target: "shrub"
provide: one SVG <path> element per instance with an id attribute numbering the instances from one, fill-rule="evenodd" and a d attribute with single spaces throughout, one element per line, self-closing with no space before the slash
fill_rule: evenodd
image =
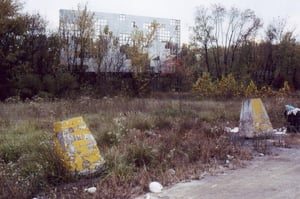
<path id="1" fill-rule="evenodd" d="M 285 96 L 289 94 L 290 94 L 291 90 L 289 85 L 287 80 L 286 82 L 285 80 L 283 88 L 279 89 L 278 94 L 278 96 Z"/>
<path id="2" fill-rule="evenodd" d="M 160 129 L 171 129 L 172 127 L 172 123 L 168 118 L 162 117 L 156 117 L 154 123 L 155 128 Z"/>
<path id="3" fill-rule="evenodd" d="M 101 136 L 100 134 L 100 139 L 99 139 L 102 144 L 105 144 L 110 146 L 113 145 L 118 144 L 122 139 L 124 137 L 128 130 L 126 126 L 126 117 L 121 114 L 118 116 L 113 118 L 112 120 L 113 122 L 109 129 L 105 131 L 104 132 Z"/>
<path id="4" fill-rule="evenodd" d="M 276 93 L 273 89 L 268 86 L 263 86 L 259 91 L 259 96 L 262 97 L 270 97 L 275 95 Z"/>
<path id="5" fill-rule="evenodd" d="M 1 129 L 2 136 L 5 137 L 4 142 L 0 141 L 0 167 L 4 168 L 0 174 L 0 182 L 3 186 L 0 192 L 0 197 L 6 198 L 4 193 L 9 193 L 11 198 L 32 198 L 34 194 L 46 190 L 49 186 L 63 183 L 69 181 L 71 176 L 65 169 L 61 161 L 56 154 L 54 148 L 52 141 L 52 137 L 43 131 L 43 132 L 38 129 L 36 123 L 31 121 L 25 121 L 17 122 L 15 121 L 5 128 L 5 132 Z"/>
<path id="6" fill-rule="evenodd" d="M 48 75 L 48 74 L 44 76 L 43 79 L 43 83 L 45 91 L 51 93 L 49 94 L 55 95 L 57 92 L 57 87 L 56 83 L 57 84 L 54 76 L 50 75 Z"/>
<path id="7" fill-rule="evenodd" d="M 31 98 L 32 97 L 38 93 L 42 88 L 42 83 L 39 76 L 35 74 L 30 73 L 22 75 L 18 83 L 18 86 L 20 94 L 21 99 Z"/>
<path id="8" fill-rule="evenodd" d="M 139 112 L 129 112 L 128 114 L 127 121 L 128 119 L 127 125 L 128 129 L 138 129 L 143 131 L 145 130 L 149 130 L 153 128 L 154 128 L 154 121 L 153 117 L 149 117 L 149 115 Z"/>
<path id="9" fill-rule="evenodd" d="M 134 174 L 134 165 L 129 163 L 128 164 L 127 154 L 123 152 L 120 151 L 123 151 L 119 149 L 114 146 L 115 147 L 111 147 L 105 154 L 104 157 L 106 161 L 106 171 L 105 171 L 108 176 L 112 176 L 125 179 L 131 178 Z"/>
<path id="10" fill-rule="evenodd" d="M 220 81 L 217 81 L 216 90 L 216 94 L 218 97 L 225 98 L 231 98 L 237 96 L 239 96 L 239 86 L 237 82 L 232 74 L 230 74 L 226 76 L 223 75 Z"/>
<path id="11" fill-rule="evenodd" d="M 251 80 L 245 91 L 245 97 L 257 97 L 259 93 L 258 89 L 254 82 Z"/>
<path id="12" fill-rule="evenodd" d="M 9 143 L 5 143 L 0 146 L 0 158 L 6 163 L 12 162 L 16 162 L 21 156 L 22 152 L 22 148 L 19 146 L 15 144 Z"/>
<path id="13" fill-rule="evenodd" d="M 214 93 L 215 93 L 215 87 L 211 79 L 209 74 L 208 73 L 204 73 L 201 77 L 199 77 L 195 84 L 193 86 L 193 91 L 197 92 L 197 95 L 201 97 L 205 97 L 210 96 Z"/>
<path id="14" fill-rule="evenodd" d="M 78 86 L 78 85 L 77 81 L 75 77 L 69 73 L 65 73 L 59 72 L 60 73 L 56 74 L 56 79 L 55 77 L 56 82 L 57 94 L 60 96 L 64 96 L 70 93 L 75 90 Z"/>
<path id="15" fill-rule="evenodd" d="M 153 162 L 155 158 L 155 154 L 153 148 L 150 146 L 144 143 L 138 143 L 136 144 L 130 145 L 128 148 L 128 156 L 127 154 L 128 162 L 131 163 L 135 163 L 133 164 L 137 167 L 150 166 Z"/>
<path id="16" fill-rule="evenodd" d="M 226 99 L 236 97 L 245 97 L 249 98 L 258 97 L 284 96 L 289 95 L 291 91 L 287 81 L 284 83 L 284 87 L 280 89 L 280 90 L 276 92 L 272 88 L 268 86 L 264 86 L 259 89 L 252 79 L 249 84 L 246 86 L 242 83 L 237 82 L 232 74 L 226 76 L 222 76 L 221 80 L 212 82 L 208 74 L 204 74 L 203 76 L 199 78 L 193 86 L 193 90 L 196 96 L 203 97 L 215 97 L 223 99 L 226 98 Z"/>

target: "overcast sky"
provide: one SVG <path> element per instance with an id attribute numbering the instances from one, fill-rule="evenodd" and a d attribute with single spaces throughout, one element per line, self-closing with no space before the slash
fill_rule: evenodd
<path id="1" fill-rule="evenodd" d="M 188 28 L 194 25 L 194 19 L 196 8 L 199 6 L 209 6 L 215 3 L 219 3 L 229 8 L 233 6 L 243 10 L 248 8 L 254 10 L 256 15 L 262 19 L 265 27 L 266 27 L 271 20 L 279 17 L 287 19 L 288 23 L 288 27 L 290 30 L 294 30 L 299 39 L 300 31 L 300 0 L 222 0 L 146 0 L 20 0 L 24 2 L 24 7 L 23 11 L 31 13 L 39 13 L 49 21 L 49 27 L 58 28 L 59 9 L 77 9 L 78 4 L 84 5 L 87 3 L 89 11 L 94 11 L 136 15 L 163 18 L 172 18 L 181 20 L 181 41 L 188 44 L 190 32 Z"/>

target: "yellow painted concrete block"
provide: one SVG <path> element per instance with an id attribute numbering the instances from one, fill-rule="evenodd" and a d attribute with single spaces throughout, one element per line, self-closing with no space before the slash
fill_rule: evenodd
<path id="1" fill-rule="evenodd" d="M 105 162 L 103 158 L 100 154 L 97 144 L 93 136 L 84 121 L 82 117 L 78 117 L 54 123 L 54 130 L 55 134 L 54 139 L 55 147 L 58 154 L 63 160 L 66 167 L 69 171 L 78 173 L 83 175 L 90 174 L 101 171 L 102 168 Z"/>
<path id="2" fill-rule="evenodd" d="M 248 99 L 243 101 L 240 116 L 240 121 L 239 132 L 246 137 L 251 138 L 257 136 L 264 135 L 272 133 L 273 129 L 273 128 L 268 115 L 264 106 L 260 98 L 257 98 L 253 99 Z"/>

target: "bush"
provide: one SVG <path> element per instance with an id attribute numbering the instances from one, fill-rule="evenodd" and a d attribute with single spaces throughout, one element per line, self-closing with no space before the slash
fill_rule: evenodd
<path id="1" fill-rule="evenodd" d="M 245 97 L 251 98 L 252 97 L 258 97 L 259 93 L 259 91 L 257 87 L 253 81 L 251 80 L 245 91 Z"/>
<path id="2" fill-rule="evenodd" d="M 39 76 L 36 74 L 29 73 L 27 74 L 23 74 L 25 75 L 21 76 L 19 82 L 18 81 L 18 86 L 20 94 L 21 99 L 31 98 L 35 95 L 41 90 L 42 90 L 42 83 Z"/>
<path id="3" fill-rule="evenodd" d="M 225 98 L 230 98 L 234 97 L 239 96 L 239 86 L 237 82 L 232 74 L 230 74 L 226 76 L 222 76 L 221 80 L 216 83 L 216 94 L 219 98 L 220 97 L 227 99 Z"/>
<path id="4" fill-rule="evenodd" d="M 212 81 L 209 74 L 208 73 L 204 73 L 201 77 L 199 77 L 195 84 L 193 86 L 193 91 L 195 91 L 199 97 L 204 97 L 210 96 L 215 93 L 215 86 Z"/>
<path id="5" fill-rule="evenodd" d="M 128 162 L 131 163 L 135 163 L 133 164 L 137 167 L 150 166 L 153 162 L 155 158 L 155 150 L 152 149 L 152 147 L 147 145 L 147 144 L 142 143 L 139 143 L 129 146 L 128 151 L 128 156 L 127 154 Z"/>
<path id="6" fill-rule="evenodd" d="M 115 147 L 111 147 L 106 153 L 104 159 L 105 157 L 106 163 L 106 168 L 107 168 L 105 172 L 109 176 L 119 177 L 125 179 L 131 178 L 134 174 L 134 165 L 129 163 L 128 164 L 127 154 L 122 152 L 121 154 L 120 151 L 120 150 Z"/>
<path id="7" fill-rule="evenodd" d="M 15 122 L 5 127 L 5 132 L 0 132 L 4 138 L 0 143 L 0 169 L 1 167 L 0 176 L 0 198 L 7 198 L 5 193 L 9 193 L 11 198 L 32 198 L 36 193 L 47 190 L 48 187 L 52 185 L 57 185 L 72 180 L 71 175 L 66 170 L 61 161 L 55 153 L 52 137 L 47 135 L 39 129 L 35 122 L 29 121 L 24 121 L 22 122 Z"/>
<path id="8" fill-rule="evenodd" d="M 289 85 L 287 81 L 285 81 L 284 84 L 283 88 L 279 89 L 278 94 L 280 96 L 285 96 L 289 94 L 290 94 L 291 90 Z"/>
<path id="9" fill-rule="evenodd" d="M 68 95 L 68 94 L 72 93 L 76 88 L 77 90 L 78 86 L 77 79 L 69 73 L 65 73 L 59 72 L 56 76 L 55 80 L 56 80 L 57 95 L 62 96 Z"/>
<path id="10" fill-rule="evenodd" d="M 193 91 L 197 97 L 214 97 L 222 99 L 226 99 L 236 97 L 245 97 L 249 98 L 258 97 L 284 96 L 289 95 L 291 91 L 287 81 L 283 84 L 285 86 L 278 91 L 274 91 L 271 87 L 265 86 L 259 89 L 256 85 L 251 79 L 250 83 L 246 86 L 240 82 L 240 84 L 237 82 L 232 74 L 226 76 L 222 76 L 222 79 L 218 81 L 218 80 L 213 82 L 210 78 L 208 74 L 205 74 L 197 80 L 193 86 Z"/>
<path id="11" fill-rule="evenodd" d="M 49 93 L 53 95 L 55 95 L 57 92 L 57 87 L 56 83 L 57 84 L 54 76 L 50 75 L 45 75 L 43 78 L 43 80 L 44 90 Z"/>

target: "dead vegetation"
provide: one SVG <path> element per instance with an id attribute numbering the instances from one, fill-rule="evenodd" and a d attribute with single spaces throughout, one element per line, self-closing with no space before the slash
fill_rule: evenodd
<path id="1" fill-rule="evenodd" d="M 240 140 L 228 135 L 224 130 L 225 126 L 233 127 L 238 125 L 241 104 L 241 100 L 223 101 L 196 101 L 185 99 L 140 99 L 114 98 L 94 99 L 87 97 L 83 97 L 77 100 L 65 101 L 61 100 L 50 102 L 4 103 L 0 104 L 0 198 L 30 198 L 34 197 L 63 198 L 121 198 L 130 198 L 135 195 L 148 191 L 148 183 L 155 180 L 166 186 L 180 181 L 201 178 L 203 172 L 208 172 L 220 165 L 228 166 L 228 162 L 241 167 L 243 160 L 252 159 L 252 152 Z M 53 122 L 79 115 L 83 116 L 91 131 L 97 140 L 98 146 L 107 163 L 105 171 L 99 176 L 92 176 L 86 179 L 80 179 L 76 176 L 69 175 L 62 166 L 60 161 L 54 153 L 52 142 L 53 130 Z M 274 128 L 282 127 L 285 123 L 283 115 L 284 105 L 288 103 L 298 105 L 294 99 L 272 98 L 263 100 Z M 96 195 L 91 195 L 83 191 L 85 187 L 94 186 L 98 187 Z M 266 149 L 265 140 L 261 140 L 253 145 L 262 150 Z M 287 142 L 291 144 L 297 139 L 291 139 Z"/>

